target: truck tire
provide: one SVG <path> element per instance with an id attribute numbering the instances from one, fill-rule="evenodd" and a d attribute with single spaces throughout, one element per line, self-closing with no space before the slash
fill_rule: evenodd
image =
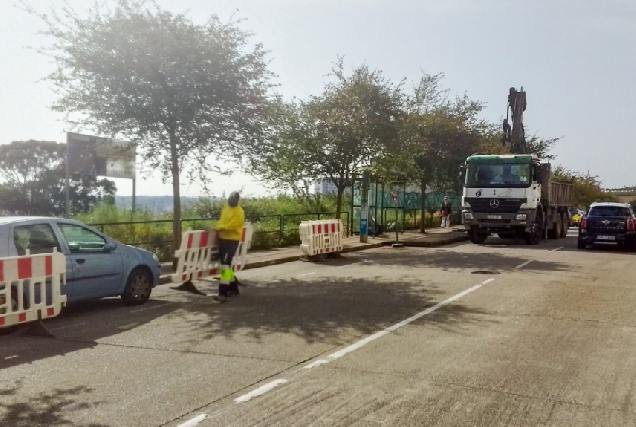
<path id="1" fill-rule="evenodd" d="M 536 245 L 540 244 L 544 234 L 544 230 L 543 219 L 541 216 L 537 215 L 535 218 L 535 222 L 533 225 L 533 229 L 531 232 L 527 232 L 525 238 L 526 236 L 526 243 L 529 245 Z"/>
<path id="2" fill-rule="evenodd" d="M 557 239 L 560 237 L 561 233 L 561 220 L 560 216 L 559 216 L 557 221 L 553 223 L 551 228 L 547 230 L 548 232 L 548 238 L 551 239 Z"/>
<path id="3" fill-rule="evenodd" d="M 483 244 L 486 240 L 488 238 L 488 234 L 486 233 L 480 233 L 476 230 L 472 229 L 468 231 L 468 235 L 471 242 L 475 244 Z"/>

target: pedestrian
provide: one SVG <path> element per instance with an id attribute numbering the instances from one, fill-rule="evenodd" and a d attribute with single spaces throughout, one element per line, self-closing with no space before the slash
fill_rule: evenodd
<path id="1" fill-rule="evenodd" d="M 232 260 L 237 251 L 241 239 L 245 221 L 245 217 L 244 210 L 238 205 L 240 196 L 238 192 L 235 191 L 230 194 L 226 205 L 222 208 L 220 219 L 214 230 L 218 231 L 219 245 L 219 255 L 221 267 L 221 273 L 219 279 L 219 295 L 215 296 L 215 300 L 221 302 L 225 302 L 229 296 L 238 296 L 239 292 L 238 285 L 239 283 L 234 274 L 232 267 Z"/>
<path id="2" fill-rule="evenodd" d="M 452 212 L 452 208 L 447 195 L 446 197 L 445 195 L 440 211 L 442 223 L 441 222 L 441 227 L 444 228 L 450 227 L 450 220 Z"/>

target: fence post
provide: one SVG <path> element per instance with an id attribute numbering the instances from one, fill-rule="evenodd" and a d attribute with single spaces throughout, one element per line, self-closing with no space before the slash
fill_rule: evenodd
<path id="1" fill-rule="evenodd" d="M 280 226 L 280 240 L 281 244 L 283 243 L 284 235 L 284 214 L 280 215 L 279 214 Z"/>
<path id="2" fill-rule="evenodd" d="M 105 234 L 104 227 L 104 225 L 102 224 L 100 224 L 100 231 Z"/>

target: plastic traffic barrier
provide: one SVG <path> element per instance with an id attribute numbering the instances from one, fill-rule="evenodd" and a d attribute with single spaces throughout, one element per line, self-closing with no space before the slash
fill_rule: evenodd
<path id="1" fill-rule="evenodd" d="M 52 253 L 0 258 L 0 327 L 8 327 L 58 316 L 67 301 L 66 296 L 62 292 L 66 284 L 66 256 L 56 251 Z"/>
<path id="2" fill-rule="evenodd" d="M 177 265 L 176 272 L 172 276 L 172 283 L 183 283 L 216 275 L 220 273 L 220 268 L 218 244 L 218 234 L 216 231 L 194 230 L 190 230 L 183 233 L 181 242 L 181 246 L 179 250 L 175 252 L 175 258 L 177 258 Z M 234 271 L 239 271 L 245 268 L 247 261 L 247 253 L 251 246 L 253 234 L 253 227 L 248 222 L 243 229 L 241 240 L 238 247 L 232 263 L 232 267 Z"/>
<path id="3" fill-rule="evenodd" d="M 341 252 L 343 248 L 342 243 L 342 237 L 344 229 L 341 220 L 337 219 L 329 220 L 303 221 L 299 227 L 299 232 L 301 240 L 300 248 L 304 255 L 311 257 L 316 255 L 336 253 Z"/>

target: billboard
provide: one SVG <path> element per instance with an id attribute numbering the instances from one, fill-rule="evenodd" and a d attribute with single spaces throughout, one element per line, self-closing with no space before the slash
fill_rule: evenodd
<path id="1" fill-rule="evenodd" d="M 103 176 L 115 178 L 122 178 L 135 179 L 136 171 L 136 153 L 135 146 L 131 143 L 112 139 L 67 132 L 67 162 L 69 169 L 69 174 L 77 174 L 85 176 Z"/>

